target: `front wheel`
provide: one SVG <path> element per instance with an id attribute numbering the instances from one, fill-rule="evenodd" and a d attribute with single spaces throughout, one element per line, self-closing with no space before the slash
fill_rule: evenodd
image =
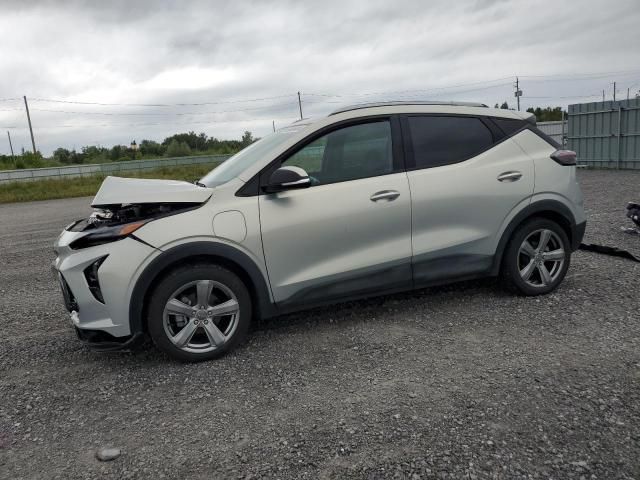
<path id="1" fill-rule="evenodd" d="M 218 357 L 236 346 L 245 337 L 251 318 L 251 300 L 248 290 L 240 278 L 228 269 L 215 265 L 193 265 L 179 268 L 169 273 L 157 286 L 150 299 L 147 322 L 149 333 L 154 343 L 160 350 L 181 361 L 192 362 L 207 360 Z"/>
<path id="2" fill-rule="evenodd" d="M 564 278 L 570 264 L 571 252 L 570 244 L 567 235 L 560 225 L 550 220 L 542 218 L 534 218 L 521 225 L 514 233 L 504 253 L 502 273 L 503 279 L 508 287 L 528 296 L 545 294 L 555 290 Z"/>

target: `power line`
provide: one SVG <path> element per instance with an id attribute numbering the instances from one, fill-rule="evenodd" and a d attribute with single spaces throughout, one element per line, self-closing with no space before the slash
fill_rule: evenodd
<path id="1" fill-rule="evenodd" d="M 128 127 L 151 126 L 176 125 L 188 125 L 203 124 L 207 125 L 212 124 L 222 125 L 232 123 L 239 123 L 260 122 L 265 121 L 265 118 L 254 118 L 252 119 L 244 119 L 220 121 L 204 121 L 182 122 L 165 122 L 116 124 L 67 124 L 51 126 L 38 126 L 39 129 L 75 128 L 113 127 Z M 27 129 L 27 127 L 17 126 L 1 126 L 0 128 L 18 130 L 23 129 Z M 289 118 L 277 120 L 285 122 L 296 120 L 293 118 Z"/>
<path id="2" fill-rule="evenodd" d="M 116 116 L 173 116 L 206 115 L 243 112 L 267 109 L 273 109 L 297 105 L 297 102 L 288 103 L 262 106 L 242 109 L 218 111 L 192 112 L 146 112 L 142 113 L 120 112 L 104 112 L 82 111 L 72 111 L 51 109 L 31 108 L 31 110 L 35 111 L 59 113 L 70 114 Z"/>
<path id="3" fill-rule="evenodd" d="M 68 104 L 110 106 L 149 107 L 170 107 L 216 105 L 263 101 L 291 97 L 295 97 L 296 93 L 254 98 L 227 100 L 221 100 L 187 103 L 142 103 L 110 102 L 66 100 L 40 97 L 31 99 L 32 102 L 46 102 Z M 425 92 L 436 90 L 443 90 L 490 83 L 510 79 L 514 79 L 517 75 L 512 75 L 495 79 L 423 89 L 354 93 L 331 94 L 323 93 L 306 93 L 302 95 L 310 96 L 333 97 L 352 96 L 368 96 Z M 621 76 L 639 74 L 640 70 L 623 70 L 619 71 L 563 74 L 528 75 L 519 75 L 520 78 L 535 79 L 558 79 L 548 81 L 560 81 L 564 79 L 591 78 L 604 77 L 614 75 Z M 21 100 L 21 97 L 1 98 L 1 102 Z"/>
<path id="4" fill-rule="evenodd" d="M 516 75 L 502 77 L 494 79 L 468 83 L 422 89 L 402 90 L 359 93 L 304 93 L 303 95 L 309 96 L 328 97 L 338 97 L 368 96 L 394 94 L 403 94 L 429 92 L 436 90 L 446 90 L 475 85 L 487 84 L 504 80 L 511 79 L 515 80 Z M 630 70 L 628 71 L 606 72 L 579 74 L 562 74 L 540 75 L 517 75 L 521 78 L 533 79 L 540 78 L 540 79 L 549 78 L 547 81 L 560 81 L 578 78 L 588 79 L 589 77 L 598 78 L 602 78 L 616 74 L 620 76 L 627 75 L 634 75 L 640 72 L 640 70 Z M 489 85 L 482 89 L 486 89 L 506 85 L 504 83 L 493 85 Z M 529 81 L 536 82 L 541 80 L 531 80 Z"/>
<path id="5" fill-rule="evenodd" d="M 423 89 L 412 89 L 406 90 L 386 91 L 359 93 L 343 93 L 339 94 L 319 93 L 304 93 L 303 96 L 337 97 L 368 96 L 398 94 L 405 94 L 427 92 L 438 90 L 442 90 L 477 85 L 490 83 L 515 78 L 512 76 L 508 76 L 490 80 L 461 84 Z M 491 88 L 504 85 L 506 84 L 499 84 L 495 85 L 490 85 L 483 88 Z"/>
<path id="6" fill-rule="evenodd" d="M 575 78 L 602 77 L 614 75 L 623 76 L 635 74 L 640 72 L 640 70 L 624 70 L 622 71 L 599 72 L 585 73 L 559 74 L 533 75 L 519 75 L 520 78 L 544 78 L 561 77 L 570 79 Z"/>
<path id="7" fill-rule="evenodd" d="M 143 107 L 167 107 L 190 106 L 195 106 L 214 105 L 240 103 L 252 102 L 270 100 L 290 97 L 294 97 L 296 94 L 288 94 L 286 95 L 281 95 L 268 97 L 220 101 L 214 101 L 190 103 L 160 103 L 154 104 L 132 103 L 110 103 L 100 102 L 78 101 L 54 99 L 42 98 L 33 98 L 32 101 L 41 102 L 61 103 L 66 104 L 92 105 L 107 106 L 120 106 Z"/>
<path id="8" fill-rule="evenodd" d="M 562 96 L 528 96 L 524 98 L 531 99 L 564 99 L 579 98 L 583 98 L 600 97 L 601 93 L 596 93 L 598 94 L 584 95 Z"/>

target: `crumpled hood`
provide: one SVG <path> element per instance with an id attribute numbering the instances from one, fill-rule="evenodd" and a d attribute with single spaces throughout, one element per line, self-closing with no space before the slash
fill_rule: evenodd
<path id="1" fill-rule="evenodd" d="M 213 193 L 213 189 L 199 186 L 185 181 L 125 178 L 107 176 L 103 182 L 92 202 L 92 208 L 106 205 L 125 204 L 166 203 L 201 203 L 207 200 Z"/>

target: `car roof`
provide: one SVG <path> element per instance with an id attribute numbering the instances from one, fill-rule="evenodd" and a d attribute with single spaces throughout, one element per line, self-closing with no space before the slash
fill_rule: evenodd
<path id="1" fill-rule="evenodd" d="M 406 106 L 427 105 L 455 106 L 474 107 L 481 107 L 488 108 L 486 104 L 475 102 L 438 101 L 388 101 L 384 102 L 369 102 L 342 107 L 330 113 L 329 116 L 350 111 L 376 107 L 399 106 L 408 105 Z"/>
<path id="2" fill-rule="evenodd" d="M 491 108 L 480 102 L 434 101 L 387 101 L 385 102 L 369 102 L 343 107 L 334 111 L 324 118 L 329 123 L 345 119 L 353 119 L 366 116 L 375 115 L 398 114 L 449 114 L 470 115 L 522 120 L 535 124 L 535 115 L 531 113 L 499 108 Z"/>

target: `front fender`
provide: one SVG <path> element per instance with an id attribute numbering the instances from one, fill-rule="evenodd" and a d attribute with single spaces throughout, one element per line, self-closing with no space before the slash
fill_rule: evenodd
<path id="1" fill-rule="evenodd" d="M 268 317 L 276 314 L 275 306 L 272 301 L 267 279 L 253 259 L 239 248 L 225 243 L 214 241 L 193 241 L 168 248 L 147 265 L 138 278 L 132 292 L 129 308 L 129 317 L 132 333 L 144 332 L 144 314 L 149 295 L 164 272 L 195 257 L 209 257 L 214 261 L 233 266 L 235 270 L 239 269 L 246 282 L 250 282 L 249 288 L 253 295 L 259 315 L 263 317 Z"/>

